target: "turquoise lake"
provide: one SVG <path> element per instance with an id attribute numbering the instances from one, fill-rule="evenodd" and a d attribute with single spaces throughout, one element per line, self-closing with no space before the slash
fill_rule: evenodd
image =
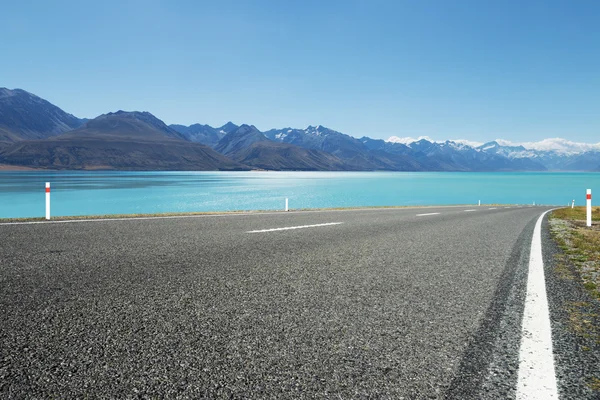
<path id="1" fill-rule="evenodd" d="M 0 173 L 0 218 L 43 217 L 45 212 L 44 182 L 51 182 L 51 212 L 52 216 L 111 214 L 251 210 L 282 210 L 288 197 L 290 209 L 333 207 L 430 205 L 476 204 L 479 200 L 483 203 L 565 205 L 575 198 L 576 206 L 585 204 L 585 189 L 600 190 L 600 173 L 482 173 L 408 172 L 79 172 L 67 171 L 21 172 L 5 171 Z"/>

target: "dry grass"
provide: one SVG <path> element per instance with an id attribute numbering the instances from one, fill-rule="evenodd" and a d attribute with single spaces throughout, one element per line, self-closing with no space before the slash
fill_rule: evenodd
<path id="1" fill-rule="evenodd" d="M 596 343 L 600 344 L 600 328 L 594 324 L 594 320 L 598 318 L 598 314 L 588 311 L 590 304 L 585 302 L 571 302 L 566 307 L 569 317 L 570 328 L 577 334 L 580 336 L 594 340 Z"/>
<path id="2" fill-rule="evenodd" d="M 600 379 L 595 377 L 589 380 L 588 385 L 592 390 L 596 391 L 600 391 Z"/>
<path id="3" fill-rule="evenodd" d="M 586 216 L 584 206 L 572 209 L 568 208 L 553 211 L 550 221 L 552 235 L 562 250 L 562 254 L 557 255 L 555 273 L 562 279 L 570 281 L 576 281 L 580 279 L 584 288 L 592 297 L 600 301 L 600 223 L 596 222 L 590 227 L 586 226 L 585 220 Z M 600 317 L 592 300 L 591 302 L 569 302 L 565 307 L 568 317 L 570 330 L 576 335 L 584 339 L 585 345 L 580 346 L 582 351 L 596 351 L 600 343 Z M 591 377 L 585 381 L 590 390 L 600 392 L 600 379 L 596 377 Z M 600 206 L 593 209 L 593 221 L 600 221 Z"/>
<path id="4" fill-rule="evenodd" d="M 593 223 L 591 227 L 587 227 L 585 223 L 585 207 L 578 207 L 573 209 L 567 208 L 553 211 L 551 220 L 552 232 L 559 245 L 564 252 L 565 260 L 558 265 L 563 265 L 570 262 L 576 267 L 582 279 L 584 288 L 594 297 L 600 300 L 600 224 L 593 221 L 600 221 L 600 207 L 594 208 L 592 214 Z M 562 271 L 556 271 L 563 274 L 565 273 L 564 268 L 558 268 Z"/>
<path id="5" fill-rule="evenodd" d="M 586 207 L 576 207 L 572 209 L 570 208 L 564 208 L 552 211 L 553 216 L 560 219 L 572 221 L 586 221 Z M 592 207 L 592 221 L 600 221 L 600 207 Z"/>

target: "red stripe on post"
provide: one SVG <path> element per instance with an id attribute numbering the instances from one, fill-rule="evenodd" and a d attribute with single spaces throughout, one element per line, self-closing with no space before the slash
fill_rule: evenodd
<path id="1" fill-rule="evenodd" d="M 591 200 L 592 199 L 591 194 L 587 194 L 586 197 L 587 200 Z"/>
<path id="2" fill-rule="evenodd" d="M 45 190 L 46 193 L 50 193 L 50 188 L 48 187 L 46 187 Z"/>

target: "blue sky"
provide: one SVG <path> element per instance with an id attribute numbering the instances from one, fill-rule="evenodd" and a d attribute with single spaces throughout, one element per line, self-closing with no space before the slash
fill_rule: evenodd
<path id="1" fill-rule="evenodd" d="M 80 117 L 92 117 L 118 109 L 149 111 L 168 123 L 221 125 L 228 121 L 255 124 L 260 130 L 321 124 L 356 137 L 427 136 L 437 139 L 536 141 L 550 136 L 591 143 L 600 142 L 600 1 L 510 1 L 451 0 L 337 1 L 199 1 L 191 0 L 169 1 L 23 1 L 3 2 L 0 29 L 0 86 L 25 89 Z"/>

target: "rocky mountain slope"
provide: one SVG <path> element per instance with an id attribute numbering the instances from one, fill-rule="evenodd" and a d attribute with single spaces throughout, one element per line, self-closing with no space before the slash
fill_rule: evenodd
<path id="1" fill-rule="evenodd" d="M 10 90 L 6 88 L 0 88 L 0 142 L 11 143 L 21 140 L 48 138 L 77 128 L 82 125 L 85 121 L 65 112 L 49 102 L 21 89 Z"/>
<path id="2" fill-rule="evenodd" d="M 306 171 L 315 170 L 349 170 L 353 168 L 330 153 L 316 150 L 302 148 L 295 145 L 284 143 L 278 143 L 270 140 L 254 126 L 243 125 L 222 138 L 215 147 L 215 150 L 239 162 L 256 168 L 272 170 L 302 170 Z"/>
<path id="3" fill-rule="evenodd" d="M 0 88 L 0 164 L 44 168 L 75 169 L 143 169 L 224 170 L 257 168 L 273 170 L 452 171 L 595 171 L 600 169 L 600 144 L 575 143 L 562 139 L 549 139 L 536 143 L 513 144 L 500 140 L 479 144 L 462 141 L 450 141 L 438 142 L 425 138 L 416 139 L 391 137 L 387 140 L 365 137 L 358 139 L 320 125 L 299 129 L 295 128 L 273 129 L 263 133 L 251 125 L 239 125 L 229 122 L 219 128 L 201 124 L 169 126 L 148 112 L 131 112 L 119 111 L 102 115 L 91 120 L 80 119 L 64 111 L 45 100 L 23 90 Z"/>
<path id="4" fill-rule="evenodd" d="M 11 165 L 20 165 L 29 167 L 61 169 L 112 169 L 135 170 L 233 170 L 249 168 L 226 157 L 203 145 L 187 141 L 177 132 L 149 113 L 119 111 L 99 116 L 89 121 L 79 128 L 60 135 L 41 140 L 19 141 L 0 150 L 0 162 Z"/>
<path id="5" fill-rule="evenodd" d="M 180 133 L 189 141 L 196 142 L 212 147 L 216 146 L 219 141 L 227 134 L 237 129 L 239 127 L 231 122 L 228 123 L 218 128 L 214 128 L 208 125 L 194 124 L 189 126 L 179 125 L 170 125 L 171 128 Z"/>

